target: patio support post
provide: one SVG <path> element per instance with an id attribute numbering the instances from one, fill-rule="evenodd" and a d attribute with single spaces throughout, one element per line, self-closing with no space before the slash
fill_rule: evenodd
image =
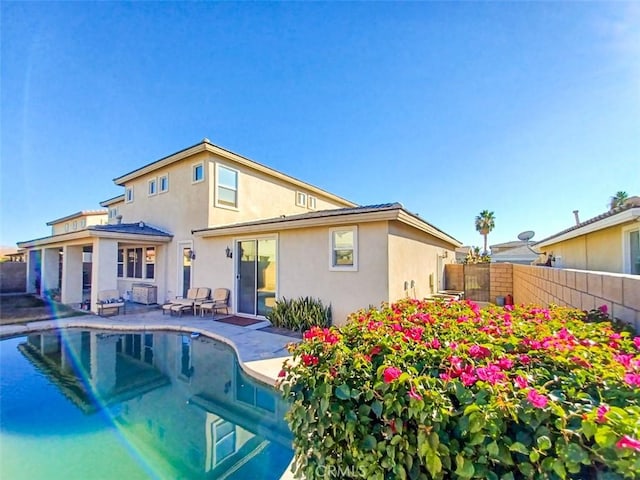
<path id="1" fill-rule="evenodd" d="M 97 304 L 99 291 L 114 289 L 118 290 L 117 271 L 117 257 L 118 241 L 114 239 L 102 238 L 96 238 L 93 245 L 92 264 L 91 299 L 91 310 L 97 314 Z"/>
<path id="2" fill-rule="evenodd" d="M 90 381 L 94 391 L 101 397 L 105 398 L 112 394 L 116 386 L 116 344 L 118 339 L 114 336 L 108 336 L 104 337 L 93 331 L 90 338 L 91 372 Z"/>
<path id="3" fill-rule="evenodd" d="M 41 283 L 41 294 L 43 297 L 47 290 L 59 288 L 59 248 L 45 248 L 42 250 Z"/>
<path id="4" fill-rule="evenodd" d="M 63 260 L 61 290 L 61 302 L 65 304 L 79 304 L 82 302 L 83 266 L 83 250 L 82 246 L 70 246 L 68 245 L 63 247 Z"/>
<path id="5" fill-rule="evenodd" d="M 41 250 L 37 249 L 27 251 L 26 260 L 27 264 L 26 271 L 27 272 L 26 279 L 26 292 L 31 294 L 40 293 L 38 290 L 38 274 L 41 270 L 41 261 L 42 257 Z"/>

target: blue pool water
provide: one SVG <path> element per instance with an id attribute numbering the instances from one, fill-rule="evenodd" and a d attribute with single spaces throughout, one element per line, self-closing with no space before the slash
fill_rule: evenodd
<path id="1" fill-rule="evenodd" d="M 168 333 L 131 333 L 73 330 L 41 333 L 0 341 L 0 479 L 120 479 L 280 479 L 292 458 L 291 434 L 283 418 L 287 407 L 274 389 L 250 379 L 239 367 L 234 352 L 228 346 L 205 337 Z"/>

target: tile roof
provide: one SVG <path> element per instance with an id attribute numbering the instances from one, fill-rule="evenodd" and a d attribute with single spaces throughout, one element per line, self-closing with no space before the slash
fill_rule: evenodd
<path id="1" fill-rule="evenodd" d="M 87 230 L 128 234 L 150 235 L 159 236 L 172 237 L 173 235 L 157 228 L 149 226 L 143 222 L 139 222 L 135 223 L 126 223 L 102 225 L 96 225 L 88 227 Z"/>
<path id="2" fill-rule="evenodd" d="M 192 230 L 192 233 L 207 231 L 232 227 L 237 227 L 288 222 L 290 221 L 333 217 L 354 214 L 370 213 L 374 212 L 403 209 L 403 205 L 397 202 L 395 203 L 390 203 L 353 207 L 323 210 L 291 215 L 283 215 L 277 217 L 225 225 L 200 229 Z"/>
<path id="3" fill-rule="evenodd" d="M 535 244 L 539 244 L 560 236 L 588 225 L 595 223 L 623 212 L 639 206 L 633 202 L 628 202 L 628 203 L 620 207 L 615 208 L 608 211 L 597 216 L 587 220 L 554 234 L 539 241 Z"/>

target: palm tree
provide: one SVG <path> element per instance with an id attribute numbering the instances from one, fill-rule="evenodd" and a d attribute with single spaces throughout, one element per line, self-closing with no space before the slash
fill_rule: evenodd
<path id="1" fill-rule="evenodd" d="M 495 225 L 495 219 L 494 212 L 490 212 L 487 210 L 482 210 L 475 220 L 475 227 L 478 232 L 484 237 L 484 254 L 488 254 L 487 247 L 487 237 L 490 232 L 494 229 Z"/>
<path id="2" fill-rule="evenodd" d="M 624 191 L 618 191 L 615 195 L 611 197 L 610 204 L 610 209 L 612 209 L 623 206 L 625 202 L 628 198 L 628 194 Z"/>

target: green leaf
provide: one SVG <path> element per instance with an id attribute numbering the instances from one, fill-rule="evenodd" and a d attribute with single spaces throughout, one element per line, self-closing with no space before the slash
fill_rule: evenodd
<path id="1" fill-rule="evenodd" d="M 431 450 L 427 453 L 426 462 L 426 466 L 429 473 L 434 477 L 440 472 L 442 471 L 442 463 L 439 457 L 436 452 Z"/>
<path id="2" fill-rule="evenodd" d="M 533 463 L 537 463 L 540 457 L 540 453 L 536 450 L 532 450 L 529 455 L 529 460 Z"/>
<path id="3" fill-rule="evenodd" d="M 522 454 L 527 455 L 529 454 L 529 451 L 522 443 L 518 442 L 514 442 L 509 448 L 510 451 L 514 451 Z"/>
<path id="4" fill-rule="evenodd" d="M 375 437 L 371 435 L 367 435 L 363 440 L 361 446 L 362 450 L 372 450 L 376 448 L 377 443 Z"/>
<path id="5" fill-rule="evenodd" d="M 566 470 L 564 464 L 561 460 L 557 459 L 558 460 L 555 460 L 552 466 L 553 470 L 559 477 L 563 479 L 566 478 Z"/>
<path id="6" fill-rule="evenodd" d="M 539 449 L 544 451 L 550 449 L 552 445 L 552 443 L 549 437 L 545 435 L 544 435 L 537 438 L 536 441 L 537 444 Z"/>
<path id="7" fill-rule="evenodd" d="M 470 478 L 475 474 L 475 469 L 473 463 L 469 460 L 465 458 L 461 453 L 456 456 L 456 460 L 457 468 L 455 473 L 461 477 L 466 478 Z"/>
<path id="8" fill-rule="evenodd" d="M 532 478 L 534 474 L 535 470 L 531 464 L 529 463 L 524 462 L 518 464 L 518 468 L 526 478 Z"/>
<path id="9" fill-rule="evenodd" d="M 605 426 L 598 429 L 595 435 L 595 440 L 598 445 L 602 447 L 611 447 L 617 440 L 617 436 L 610 428 Z"/>
<path id="10" fill-rule="evenodd" d="M 489 455 L 493 457 L 497 457 L 499 453 L 499 449 L 498 445 L 496 441 L 492 441 L 494 442 L 489 443 L 486 448 Z"/>
<path id="11" fill-rule="evenodd" d="M 383 407 L 382 403 L 380 401 L 376 400 L 371 404 L 371 410 L 375 413 L 376 417 L 380 418 L 382 413 Z"/>
<path id="12" fill-rule="evenodd" d="M 572 462 L 577 464 L 580 463 L 589 464 L 589 456 L 587 452 L 577 444 L 572 443 L 568 445 L 567 452 L 567 458 Z"/>
<path id="13" fill-rule="evenodd" d="M 339 399 L 344 400 L 346 400 L 350 398 L 350 387 L 346 384 L 342 384 L 337 388 L 335 392 L 335 396 Z"/>
<path id="14" fill-rule="evenodd" d="M 515 480 L 514 476 L 512 472 L 510 472 L 503 474 L 500 478 L 500 480 Z"/>

